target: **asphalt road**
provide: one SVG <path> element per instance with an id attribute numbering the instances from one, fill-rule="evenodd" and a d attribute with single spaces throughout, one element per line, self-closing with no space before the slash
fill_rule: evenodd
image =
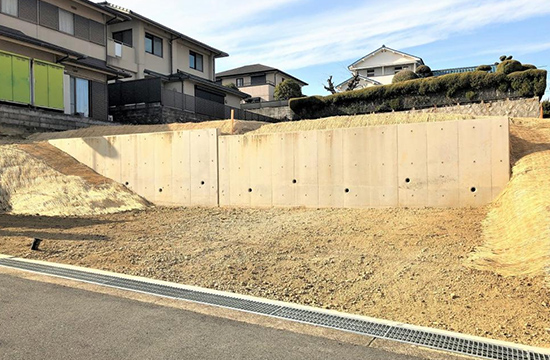
<path id="1" fill-rule="evenodd" d="M 381 359 L 414 360 L 418 358 L 388 353 L 381 350 L 349 344 L 327 339 L 274 329 L 147 303 L 46 283 L 32 281 L 0 273 L 0 359 L 41 359 L 278 359 Z"/>

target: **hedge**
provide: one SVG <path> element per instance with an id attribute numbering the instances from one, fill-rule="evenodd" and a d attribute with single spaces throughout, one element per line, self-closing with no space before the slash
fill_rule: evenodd
<path id="1" fill-rule="evenodd" d="M 289 103 L 290 108 L 301 118 L 315 118 L 338 115 L 348 115 L 378 112 L 400 111 L 427 107 L 451 105 L 458 103 L 466 103 L 483 100 L 495 100 L 509 98 L 543 96 L 546 86 L 546 70 L 532 69 L 508 74 L 502 72 L 490 73 L 479 71 L 445 75 L 441 76 L 411 80 L 389 85 L 377 86 L 325 96 L 316 96 L 291 99 Z"/>
<path id="2" fill-rule="evenodd" d="M 547 100 L 542 102 L 543 116 L 545 118 L 550 118 L 550 100 Z"/>

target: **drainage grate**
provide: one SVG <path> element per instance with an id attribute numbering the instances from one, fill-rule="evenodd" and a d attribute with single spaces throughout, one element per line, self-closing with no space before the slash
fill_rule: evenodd
<path id="1" fill-rule="evenodd" d="M 466 355 L 489 359 L 504 360 L 550 360 L 550 355 L 525 350 L 508 346 L 497 345 L 489 342 L 482 342 L 444 335 L 433 332 L 411 329 L 404 326 L 391 325 L 326 313 L 319 311 L 277 305 L 237 297 L 211 293 L 152 283 L 144 281 L 129 279 L 77 270 L 21 261 L 11 258 L 0 259 L 0 266 L 8 267 L 75 280 L 128 290 L 212 305 L 289 320 L 381 338 L 453 352 Z"/>

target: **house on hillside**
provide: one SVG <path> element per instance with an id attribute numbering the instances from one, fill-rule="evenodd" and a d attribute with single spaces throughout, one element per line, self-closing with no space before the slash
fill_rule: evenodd
<path id="1" fill-rule="evenodd" d="M 402 70 L 410 70 L 414 72 L 421 65 L 425 65 L 422 58 L 396 50 L 390 48 L 383 45 L 380 48 L 370 53 L 348 66 L 352 76 L 335 87 L 338 92 L 346 91 L 351 81 L 358 75 L 358 84 L 354 89 L 360 89 L 377 85 L 384 85 L 391 84 L 395 74 Z M 468 72 L 476 70 L 477 66 L 464 67 L 436 70 L 432 70 L 433 76 L 440 76 L 448 74 Z M 496 72 L 496 66 L 492 64 L 490 72 Z"/>
<path id="2" fill-rule="evenodd" d="M 86 118 L 104 121 L 108 121 L 107 88 L 108 81 L 129 76 L 125 71 L 111 67 L 107 62 L 107 23 L 123 20 L 118 14 L 91 1 L 85 0 L 0 0 L 0 110 L 2 121 L 14 125 L 55 129 L 59 130 L 77 127 L 86 122 Z M 18 114 L 19 118 L 14 117 L 14 113 Z"/>
<path id="3" fill-rule="evenodd" d="M 302 87 L 309 84 L 289 74 L 278 69 L 260 64 L 248 65 L 218 73 L 216 75 L 216 81 L 221 85 L 235 84 L 239 90 L 250 95 L 252 99 L 259 101 L 275 101 L 274 94 L 275 87 L 286 79 L 291 79 L 295 81 Z"/>
<path id="4" fill-rule="evenodd" d="M 390 48 L 383 45 L 380 48 L 366 55 L 348 66 L 352 76 L 347 80 L 336 86 L 337 91 L 345 91 L 349 83 L 353 80 L 356 75 L 359 75 L 359 83 L 356 89 L 364 88 L 370 86 L 391 84 L 394 75 L 400 71 L 407 69 L 415 72 L 417 67 L 424 64 L 422 58 L 396 50 Z"/>
<path id="5" fill-rule="evenodd" d="M 107 31 L 107 62 L 109 66 L 131 74 L 130 78 L 118 80 L 109 86 L 111 111 L 115 121 L 127 121 L 129 116 L 133 118 L 132 122 L 136 122 L 137 112 L 128 113 L 128 105 L 134 104 L 159 104 L 170 111 L 162 111 L 164 118 L 154 122 L 207 120 L 209 118 L 227 118 L 227 107 L 239 108 L 242 99 L 249 97 L 245 93 L 219 85 L 215 81 L 215 61 L 219 58 L 227 57 L 228 54 L 156 22 L 142 15 L 104 1 L 100 6 L 121 16 L 117 19 L 110 22 Z M 151 116 L 150 109 L 144 112 L 145 117 Z"/>

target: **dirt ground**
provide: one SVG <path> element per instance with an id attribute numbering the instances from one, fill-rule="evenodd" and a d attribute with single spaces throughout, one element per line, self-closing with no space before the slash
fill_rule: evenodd
<path id="1" fill-rule="evenodd" d="M 462 264 L 474 248 L 482 244 L 481 225 L 488 209 L 290 209 L 152 208 L 146 211 L 82 218 L 58 218 L 0 215 L 0 253 L 91 267 L 310 305 L 537 346 L 550 346 L 550 291 L 544 287 L 544 277 L 503 277 L 490 272 L 467 268 Z M 30 252 L 29 247 L 33 237 L 44 239 L 40 252 Z"/>

